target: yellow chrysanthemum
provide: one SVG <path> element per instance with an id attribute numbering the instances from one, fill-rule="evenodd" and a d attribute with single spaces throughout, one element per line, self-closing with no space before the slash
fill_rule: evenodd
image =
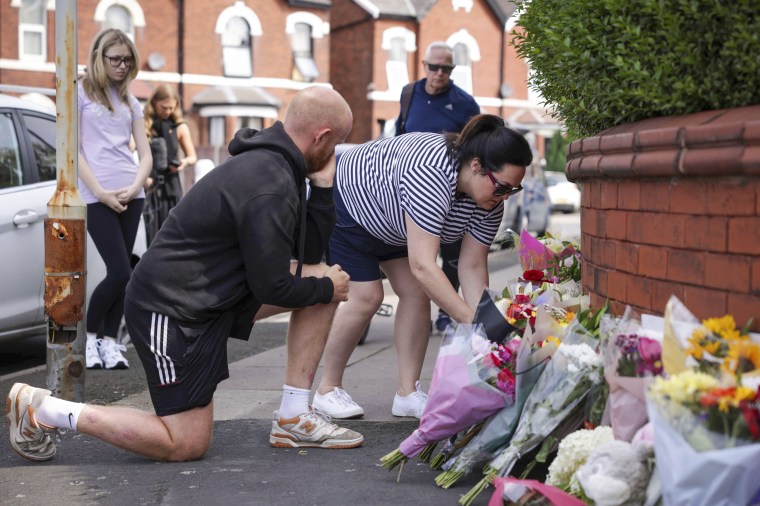
<path id="1" fill-rule="evenodd" d="M 728 353 L 722 365 L 723 370 L 732 374 L 737 374 L 750 372 L 760 368 L 760 345 L 751 341 L 740 340 L 730 343 Z"/>
<path id="2" fill-rule="evenodd" d="M 712 376 L 704 373 L 688 370 L 667 378 L 656 377 L 651 387 L 651 394 L 667 397 L 678 403 L 687 403 L 694 402 L 700 394 L 718 386 L 718 380 Z"/>

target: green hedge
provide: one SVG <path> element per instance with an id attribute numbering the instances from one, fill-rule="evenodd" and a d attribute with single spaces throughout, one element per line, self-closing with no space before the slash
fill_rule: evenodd
<path id="1" fill-rule="evenodd" d="M 658 116 L 677 115 L 760 103 L 760 0 L 529 0 L 521 3 L 518 8 L 519 18 L 512 42 L 520 56 L 528 61 L 533 71 L 528 84 L 542 93 L 547 104 L 574 136 L 590 136 L 612 126 Z"/>

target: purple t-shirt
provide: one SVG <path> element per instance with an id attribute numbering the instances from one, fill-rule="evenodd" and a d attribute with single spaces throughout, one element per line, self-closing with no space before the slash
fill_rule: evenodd
<path id="1" fill-rule="evenodd" d="M 143 120 L 143 112 L 137 99 L 130 94 L 129 99 L 129 106 L 120 101 L 114 88 L 110 89 L 114 112 L 110 112 L 106 107 L 88 97 L 80 81 L 78 85 L 78 108 L 80 116 L 79 136 L 80 150 L 96 178 L 105 190 L 114 190 L 129 186 L 134 182 L 137 169 L 129 144 L 132 132 L 132 123 Z M 86 204 L 100 202 L 80 178 L 78 186 L 81 195 Z M 142 189 L 136 198 L 144 198 L 145 193 Z"/>

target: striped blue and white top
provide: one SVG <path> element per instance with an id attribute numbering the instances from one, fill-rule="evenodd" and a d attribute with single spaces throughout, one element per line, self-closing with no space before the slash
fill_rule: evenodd
<path id="1" fill-rule="evenodd" d="M 443 135 L 435 133 L 409 133 L 397 137 L 382 139 L 357 146 L 341 154 L 337 169 L 337 185 L 349 214 L 372 235 L 388 244 L 401 246 L 407 243 L 405 215 L 409 216 L 415 224 L 430 234 L 440 237 L 442 243 L 453 243 L 468 232 L 477 240 L 487 246 L 491 244 L 502 219 L 503 204 L 489 211 L 478 207 L 469 196 L 455 197 L 458 174 L 448 155 Z"/>

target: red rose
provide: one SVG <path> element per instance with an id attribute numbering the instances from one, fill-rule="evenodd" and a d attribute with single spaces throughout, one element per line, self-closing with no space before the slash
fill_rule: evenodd
<path id="1" fill-rule="evenodd" d="M 544 276 L 543 271 L 534 269 L 524 271 L 523 275 L 523 279 L 527 281 L 542 281 Z"/>

